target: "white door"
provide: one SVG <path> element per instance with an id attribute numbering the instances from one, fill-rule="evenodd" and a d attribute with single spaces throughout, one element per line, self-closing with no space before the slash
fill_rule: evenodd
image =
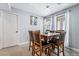
<path id="1" fill-rule="evenodd" d="M 17 36 L 17 35 L 16 31 L 18 30 L 17 27 L 17 16 L 13 14 L 8 13 L 4 13 L 3 16 L 4 20 L 3 18 L 4 22 L 3 20 L 3 46 L 4 48 L 7 47 L 13 46 L 17 44 L 17 39 L 18 41 Z"/>

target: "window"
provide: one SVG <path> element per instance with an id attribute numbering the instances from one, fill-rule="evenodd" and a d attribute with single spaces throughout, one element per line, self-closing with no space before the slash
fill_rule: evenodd
<path id="1" fill-rule="evenodd" d="M 31 16 L 30 17 L 30 24 L 33 25 L 37 25 L 37 17 Z"/>
<path id="2" fill-rule="evenodd" d="M 65 28 L 65 15 L 60 15 L 62 16 L 57 16 L 56 23 L 56 30 L 64 30 Z"/>
<path id="3" fill-rule="evenodd" d="M 44 18 L 43 23 L 43 31 L 44 33 L 48 31 L 46 30 L 50 30 L 51 26 L 51 17 L 46 17 L 48 18 Z"/>

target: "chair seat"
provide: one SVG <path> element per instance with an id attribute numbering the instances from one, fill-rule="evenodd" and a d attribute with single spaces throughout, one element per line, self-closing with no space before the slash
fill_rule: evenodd
<path id="1" fill-rule="evenodd" d="M 56 40 L 50 40 L 49 42 L 54 44 L 57 45 L 59 44 L 57 43 L 59 41 L 55 39 Z M 60 46 L 60 44 L 64 44 L 64 41 L 60 41 L 59 43 Z"/>
<path id="2" fill-rule="evenodd" d="M 42 41 L 42 46 L 43 46 L 50 44 L 45 41 Z"/>

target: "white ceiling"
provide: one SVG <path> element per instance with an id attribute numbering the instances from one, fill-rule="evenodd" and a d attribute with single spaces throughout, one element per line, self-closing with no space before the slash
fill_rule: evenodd
<path id="1" fill-rule="evenodd" d="M 5 6 L 7 5 L 4 3 L 5 5 L 2 4 L 0 4 L 0 8 L 2 8 L 2 5 L 4 6 L 4 10 L 5 8 L 6 7 L 6 9 L 10 8 L 11 7 L 19 9 L 24 11 L 33 13 L 40 16 L 46 16 L 56 12 L 64 9 L 72 6 L 76 4 L 77 3 L 60 3 L 62 4 L 54 3 L 13 3 L 7 4 L 9 7 L 7 7 Z M 46 8 L 47 5 L 49 5 L 49 8 Z"/>

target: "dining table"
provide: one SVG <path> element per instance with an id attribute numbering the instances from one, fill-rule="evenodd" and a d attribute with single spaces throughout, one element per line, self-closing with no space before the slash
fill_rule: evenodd
<path id="1" fill-rule="evenodd" d="M 59 36 L 61 34 L 59 33 L 50 33 L 46 34 L 42 33 L 41 36 L 41 40 L 46 40 L 47 42 L 53 38 L 55 36 Z"/>

